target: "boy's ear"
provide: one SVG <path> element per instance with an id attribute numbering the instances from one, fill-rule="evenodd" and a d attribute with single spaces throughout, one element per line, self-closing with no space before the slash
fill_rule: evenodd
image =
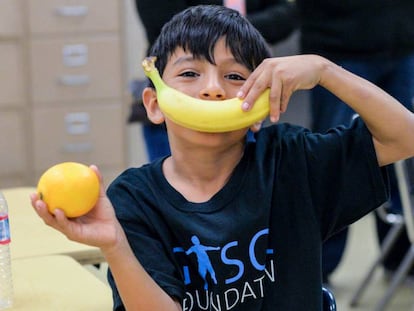
<path id="1" fill-rule="evenodd" d="M 150 87 L 146 87 L 143 91 L 142 95 L 143 103 L 146 109 L 148 119 L 153 123 L 155 124 L 159 124 L 163 123 L 165 119 L 163 114 L 160 109 L 158 103 L 155 89 L 154 89 Z"/>

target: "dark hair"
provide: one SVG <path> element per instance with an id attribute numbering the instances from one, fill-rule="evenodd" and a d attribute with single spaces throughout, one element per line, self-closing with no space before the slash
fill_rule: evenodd
<path id="1" fill-rule="evenodd" d="M 162 75 L 169 57 L 179 47 L 192 53 L 195 58 L 203 58 L 213 64 L 216 63 L 213 56 L 214 49 L 217 42 L 220 38 L 225 37 L 226 43 L 236 60 L 252 71 L 266 58 L 270 57 L 270 52 L 267 43 L 255 27 L 245 18 L 236 11 L 219 5 L 200 5 L 188 8 L 177 14 L 168 22 L 163 27 L 160 34 L 151 48 L 149 55 L 157 57 L 156 66 Z"/>

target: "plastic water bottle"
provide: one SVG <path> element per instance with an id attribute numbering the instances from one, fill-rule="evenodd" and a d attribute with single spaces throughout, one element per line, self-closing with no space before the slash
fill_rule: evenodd
<path id="1" fill-rule="evenodd" d="M 0 310 L 6 309 L 12 306 L 13 300 L 13 287 L 11 267 L 10 244 L 10 231 L 8 215 L 8 208 L 6 200 L 0 191 Z"/>

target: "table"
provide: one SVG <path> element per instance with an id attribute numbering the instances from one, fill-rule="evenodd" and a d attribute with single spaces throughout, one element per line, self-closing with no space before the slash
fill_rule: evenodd
<path id="1" fill-rule="evenodd" d="M 72 257 L 82 264 L 97 264 L 104 261 L 104 257 L 98 248 L 89 246 L 68 240 L 62 233 L 46 225 L 40 217 L 36 213 L 30 203 L 29 195 L 37 190 L 33 187 L 21 187 L 4 189 L 2 191 L 8 203 L 10 228 L 11 232 L 11 255 L 12 259 L 39 256 L 62 254 L 67 255 Z"/>
<path id="2" fill-rule="evenodd" d="M 12 270 L 14 293 L 14 298 L 13 307 L 6 310 L 15 311 L 44 311 L 48 310 L 71 311 L 100 311 L 111 310 L 112 306 L 112 296 L 110 287 L 91 272 L 82 266 L 71 257 L 60 255 L 49 256 L 14 259 L 12 261 Z"/>

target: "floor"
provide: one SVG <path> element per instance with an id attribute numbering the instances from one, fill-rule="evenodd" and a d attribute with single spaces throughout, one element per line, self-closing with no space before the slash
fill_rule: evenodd
<path id="1" fill-rule="evenodd" d="M 373 311 L 377 301 L 385 291 L 387 284 L 383 277 L 381 269 L 376 272 L 373 279 L 366 289 L 359 302 L 358 307 L 350 307 L 349 303 L 356 289 L 365 275 L 374 259 L 378 254 L 379 250 L 377 245 L 373 219 L 372 215 L 369 215 L 351 226 L 349 239 L 344 257 L 339 267 L 332 276 L 331 283 L 331 289 L 335 296 L 337 303 L 337 309 L 340 311 Z M 414 285 L 407 282 L 400 287 L 388 305 L 385 311 L 414 311 L 414 296 L 413 298 Z M 87 267 L 106 283 L 106 271 L 107 265 L 103 264 L 98 272 L 93 266 Z"/>

